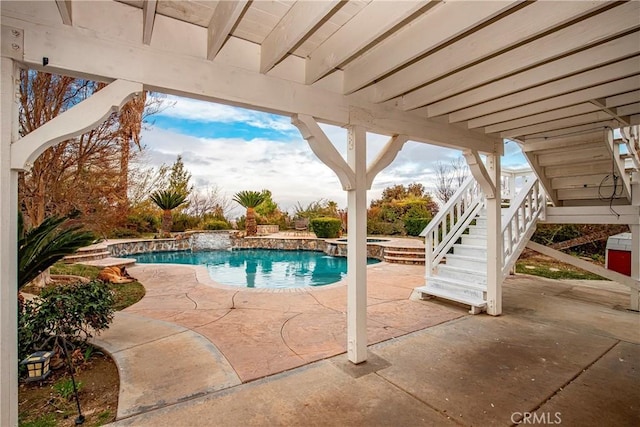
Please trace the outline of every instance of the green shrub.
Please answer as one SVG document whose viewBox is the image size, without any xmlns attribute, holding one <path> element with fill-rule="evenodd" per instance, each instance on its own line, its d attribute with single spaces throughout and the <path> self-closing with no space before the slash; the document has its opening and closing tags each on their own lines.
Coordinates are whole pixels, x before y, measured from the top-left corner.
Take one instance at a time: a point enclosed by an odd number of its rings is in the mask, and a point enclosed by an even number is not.
<svg viewBox="0 0 640 427">
<path fill-rule="evenodd" d="M 107 329 L 113 318 L 113 295 L 107 285 L 100 281 L 92 281 L 85 284 L 81 283 L 45 288 L 38 299 L 31 301 L 21 301 L 19 305 L 18 334 L 20 360 L 36 350 L 44 348 L 53 348 L 58 345 L 61 338 L 71 342 L 84 342 L 95 334 Z"/>
<path fill-rule="evenodd" d="M 133 214 L 127 216 L 126 224 L 126 228 L 130 230 L 136 231 L 138 233 L 152 233 L 156 232 L 159 228 L 161 224 L 160 218 L 156 215 L 150 213 L 142 212 L 143 213 Z"/>
<path fill-rule="evenodd" d="M 141 233 L 134 229 L 124 228 L 118 227 L 109 231 L 107 235 L 108 238 L 132 238 L 139 237 Z"/>
<path fill-rule="evenodd" d="M 72 397 L 74 393 L 73 384 L 71 378 L 63 378 L 57 382 L 53 385 L 53 389 L 64 399 L 68 400 Z M 79 393 L 83 386 L 83 382 L 79 380 L 76 384 L 76 388 Z"/>
<path fill-rule="evenodd" d="M 411 218 L 409 217 L 404 219 L 404 225 L 406 233 L 411 236 L 418 236 L 424 229 L 429 223 L 431 219 L 429 218 Z"/>
<path fill-rule="evenodd" d="M 179 212 L 181 213 L 173 213 L 173 223 L 171 229 L 172 232 L 183 232 L 189 229 L 197 229 L 200 222 L 200 220 L 198 217 L 192 216 L 185 213 Z"/>
<path fill-rule="evenodd" d="M 311 228 L 318 238 L 335 238 L 339 236 L 340 231 L 342 223 L 340 219 L 327 217 L 318 217 L 320 218 L 315 218 L 310 221 Z"/>
<path fill-rule="evenodd" d="M 231 228 L 229 224 L 225 221 L 212 219 L 213 220 L 208 220 L 203 223 L 202 228 L 205 230 L 226 230 Z"/>
</svg>

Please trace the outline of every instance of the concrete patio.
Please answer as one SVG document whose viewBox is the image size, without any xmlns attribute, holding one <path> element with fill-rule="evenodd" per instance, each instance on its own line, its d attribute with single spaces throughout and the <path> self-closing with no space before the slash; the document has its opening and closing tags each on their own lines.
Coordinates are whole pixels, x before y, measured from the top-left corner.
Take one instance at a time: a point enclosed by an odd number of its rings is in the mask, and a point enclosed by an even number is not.
<svg viewBox="0 0 640 427">
<path fill-rule="evenodd" d="M 302 425 L 511 425 L 521 423 L 580 425 L 637 425 L 640 419 L 640 316 L 626 310 L 630 291 L 612 282 L 556 281 L 520 275 L 507 279 L 504 289 L 505 314 L 497 318 L 468 315 L 465 309 L 434 300 L 421 301 L 412 296 L 412 289 L 423 281 L 424 267 L 383 263 L 368 267 L 369 361 L 356 367 L 345 359 L 346 286 L 342 283 L 307 291 L 271 292 L 227 287 L 213 283 L 202 267 L 146 265 L 129 269 L 145 285 L 148 294 L 137 304 L 118 314 L 112 327 L 95 341 L 113 354 L 122 377 L 117 426 Z"/>
</svg>

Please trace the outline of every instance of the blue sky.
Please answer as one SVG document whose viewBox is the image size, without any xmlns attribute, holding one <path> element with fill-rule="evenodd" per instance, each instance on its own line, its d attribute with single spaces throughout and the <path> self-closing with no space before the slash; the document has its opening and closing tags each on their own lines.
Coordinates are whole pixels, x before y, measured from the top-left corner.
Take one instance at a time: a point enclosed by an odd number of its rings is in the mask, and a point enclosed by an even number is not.
<svg viewBox="0 0 640 427">
<path fill-rule="evenodd" d="M 346 195 L 332 171 L 316 158 L 288 117 L 270 114 L 191 99 L 168 96 L 164 100 L 168 107 L 152 117 L 142 133 L 142 142 L 146 148 L 145 161 L 154 168 L 162 164 L 172 164 L 178 155 L 182 155 L 186 167 L 192 174 L 196 189 L 203 191 L 208 187 L 217 187 L 222 194 L 228 197 L 241 190 L 271 189 L 275 201 L 285 210 L 291 211 L 298 202 L 304 206 L 321 198 L 334 200 L 342 207 L 346 207 Z M 419 182 L 429 189 L 434 185 L 434 165 L 439 161 L 448 162 L 462 154 L 458 151 L 415 142 L 408 142 L 393 163 L 378 175 L 368 195 L 369 200 L 378 198 L 384 188 L 392 185 Z M 335 126 L 320 125 L 342 155 L 346 154 L 346 130 Z M 518 167 L 526 164 L 516 143 L 510 141 L 505 147 L 504 167 Z M 367 159 L 372 160 L 389 138 L 383 135 L 367 134 Z"/>
</svg>

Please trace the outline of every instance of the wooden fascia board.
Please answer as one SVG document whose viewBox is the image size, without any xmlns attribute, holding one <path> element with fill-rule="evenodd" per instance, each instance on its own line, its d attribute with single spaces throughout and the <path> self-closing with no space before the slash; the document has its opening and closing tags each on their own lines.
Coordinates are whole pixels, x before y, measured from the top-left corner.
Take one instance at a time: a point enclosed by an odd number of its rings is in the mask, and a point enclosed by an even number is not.
<svg viewBox="0 0 640 427">
<path fill-rule="evenodd" d="M 357 97 L 344 95 L 215 61 L 167 52 L 151 46 L 95 37 L 92 31 L 74 27 L 39 25 L 2 16 L 2 24 L 23 30 L 25 49 L 21 61 L 31 68 L 108 82 L 117 79 L 141 82 L 150 90 L 288 115 L 305 114 L 312 116 L 319 121 L 344 126 L 350 124 L 361 125 L 370 131 L 389 135 L 404 134 L 412 140 L 459 149 L 474 149 L 483 153 L 502 152 L 501 140 L 480 133 L 426 118 L 388 105 L 370 103 Z M 50 58 L 49 65 L 44 69 L 41 63 L 43 55 Z"/>
</svg>

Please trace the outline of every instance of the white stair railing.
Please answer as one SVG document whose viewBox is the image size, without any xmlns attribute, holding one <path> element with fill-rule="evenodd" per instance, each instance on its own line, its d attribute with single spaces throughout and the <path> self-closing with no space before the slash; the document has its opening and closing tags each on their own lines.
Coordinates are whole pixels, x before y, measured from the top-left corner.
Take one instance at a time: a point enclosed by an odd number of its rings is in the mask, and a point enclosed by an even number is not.
<svg viewBox="0 0 640 427">
<path fill-rule="evenodd" d="M 434 269 L 469 225 L 483 206 L 484 198 L 481 190 L 474 178 L 469 176 L 462 185 L 422 232 L 420 236 L 425 237 L 425 257 L 427 275 L 433 274 Z"/>
<path fill-rule="evenodd" d="M 513 266 L 529 240 L 535 231 L 537 220 L 544 215 L 546 204 L 546 196 L 542 187 L 537 177 L 532 177 L 521 190 L 518 195 L 504 215 L 502 219 L 503 223 L 502 232 L 503 242 L 503 265 L 502 272 L 504 278 Z"/>
</svg>

